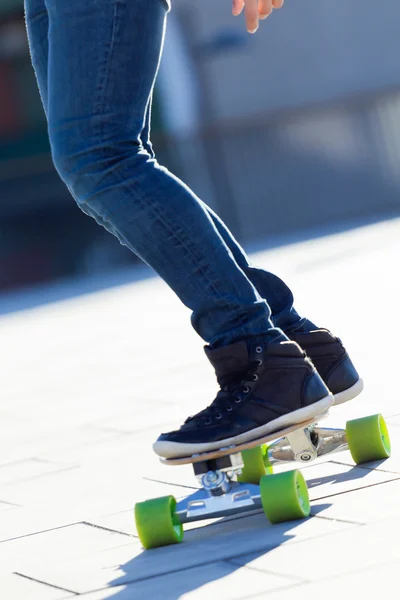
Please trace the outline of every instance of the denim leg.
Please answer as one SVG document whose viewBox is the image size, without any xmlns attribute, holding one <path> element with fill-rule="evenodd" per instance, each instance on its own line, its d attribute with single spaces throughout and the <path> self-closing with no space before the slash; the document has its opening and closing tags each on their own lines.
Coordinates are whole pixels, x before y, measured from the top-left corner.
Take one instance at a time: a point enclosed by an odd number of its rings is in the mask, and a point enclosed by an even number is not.
<svg viewBox="0 0 400 600">
<path fill-rule="evenodd" d="M 279 328 L 288 333 L 303 329 L 308 330 L 317 328 L 314 324 L 305 318 L 300 317 L 293 305 L 294 301 L 293 294 L 288 286 L 277 276 L 261 268 L 252 265 L 246 253 L 222 220 L 208 205 L 201 201 L 204 208 L 207 212 L 221 237 L 231 252 L 237 264 L 253 284 L 262 298 L 266 299 L 271 311 L 271 319 L 275 327 Z M 141 140 L 149 155 L 154 156 L 150 137 L 151 123 L 151 98 L 147 107 L 144 127 L 141 133 Z"/>
<path fill-rule="evenodd" d="M 25 18 L 29 44 L 32 62 L 38 84 L 40 94 L 44 109 L 47 117 L 48 93 L 47 77 L 48 63 L 48 37 L 49 23 L 47 10 L 44 0 L 25 0 Z"/>
<path fill-rule="evenodd" d="M 48 88 L 47 112 L 52 153 L 55 166 L 82 210 L 93 217 L 146 262 L 154 268 L 193 312 L 192 323 L 203 339 L 214 346 L 223 345 L 238 339 L 264 334 L 270 340 L 285 339 L 280 330 L 273 328 L 268 305 L 239 267 L 201 202 L 186 186 L 156 162 L 143 146 L 140 138 L 158 67 L 165 27 L 166 3 L 162 0 L 70 0 L 64 3 L 57 0 L 44 0 L 49 16 L 48 39 Z M 45 87 L 44 69 L 36 49 L 32 53 L 39 84 Z M 31 47 L 37 48 L 38 40 L 33 38 L 34 27 L 29 25 Z M 26 0 L 28 20 L 31 7 L 36 0 Z"/>
<path fill-rule="evenodd" d="M 226 225 L 216 213 L 209 207 L 205 206 L 222 238 L 230 249 L 237 263 L 242 270 L 253 284 L 259 293 L 261 297 L 266 299 L 271 311 L 271 318 L 275 327 L 277 327 L 288 333 L 303 327 L 306 323 L 307 319 L 300 317 L 293 305 L 294 301 L 293 293 L 284 281 L 274 274 L 254 265 L 252 265 L 247 255 Z"/>
</svg>

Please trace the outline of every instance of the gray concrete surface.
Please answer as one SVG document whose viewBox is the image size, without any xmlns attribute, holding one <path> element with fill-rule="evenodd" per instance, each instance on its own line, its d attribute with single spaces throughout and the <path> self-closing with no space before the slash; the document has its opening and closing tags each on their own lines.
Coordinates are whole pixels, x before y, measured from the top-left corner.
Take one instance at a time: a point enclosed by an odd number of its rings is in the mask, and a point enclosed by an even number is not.
<svg viewBox="0 0 400 600">
<path fill-rule="evenodd" d="M 398 391 L 398 326 L 400 220 L 395 220 L 255 254 L 254 261 L 282 275 L 295 290 L 298 310 L 343 338 L 365 381 L 366 389 L 360 398 L 331 412 L 328 423 L 342 427 L 347 419 L 382 411 L 390 425 L 394 455 L 385 462 L 355 467 L 348 452 L 304 469 L 313 502 L 311 519 L 270 526 L 262 513 L 187 526 L 182 545 L 143 552 L 135 532 L 132 510 L 135 501 L 170 493 L 180 498 L 197 485 L 189 467 L 166 468 L 150 450 L 155 437 L 213 399 L 216 387 L 212 371 L 203 356 L 202 343 L 189 327 L 189 313 L 159 279 L 148 279 L 1 316 L 0 321 L 1 401 L 0 406 L 0 597 L 5 600 L 63 600 L 81 595 L 89 600 L 165 599 L 170 600 L 267 598 L 273 600 L 308 598 L 374 598 L 391 590 L 395 599 L 400 563 L 400 449 L 400 409 Z"/>
</svg>

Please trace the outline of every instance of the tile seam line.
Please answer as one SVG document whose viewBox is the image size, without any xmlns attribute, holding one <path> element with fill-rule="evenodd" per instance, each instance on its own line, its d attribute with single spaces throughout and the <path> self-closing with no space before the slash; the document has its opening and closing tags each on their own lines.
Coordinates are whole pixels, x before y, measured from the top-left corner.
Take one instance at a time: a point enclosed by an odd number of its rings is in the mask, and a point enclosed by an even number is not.
<svg viewBox="0 0 400 600">
<path fill-rule="evenodd" d="M 307 581 L 303 582 L 300 582 L 296 584 L 284 586 L 271 590 L 271 591 L 274 595 L 278 593 L 283 592 L 290 590 L 296 590 L 296 588 L 305 587 L 311 583 Z M 260 598 L 264 598 L 265 596 L 265 592 L 259 592 L 254 595 L 248 596 L 247 596 L 241 600 L 250 600 Z"/>
<path fill-rule="evenodd" d="M 367 523 L 363 521 L 355 521 L 347 519 L 343 519 L 331 517 L 328 517 L 323 515 L 315 514 L 314 517 L 327 521 L 332 521 L 340 523 L 349 524 L 360 526 L 368 525 L 367 524 Z"/>
<path fill-rule="evenodd" d="M 233 556 L 222 559 L 221 560 L 227 561 L 236 559 L 256 552 L 260 552 L 264 551 L 269 552 L 285 545 L 284 543 L 271 546 L 264 547 L 256 550 L 247 551 L 242 553 L 237 554 Z M 322 537 L 326 537 L 342 534 L 343 530 L 337 531 L 332 531 L 328 533 L 325 532 L 322 536 L 319 534 L 295 540 L 296 539 L 291 539 L 290 545 L 295 544 L 300 544 Z M 365 525 L 357 523 L 354 523 L 355 527 L 362 527 Z M 309 518 L 318 518 L 313 516 Z"/>
<path fill-rule="evenodd" d="M 11 481 L 5 482 L 2 486 L 4 489 L 11 486 L 17 485 L 31 481 L 51 476 L 57 475 L 61 473 L 64 473 L 68 471 L 75 470 L 81 468 L 80 464 L 79 464 L 51 471 L 33 476 L 27 477 L 20 479 L 16 479 Z"/>
<path fill-rule="evenodd" d="M 369 471 L 375 471 L 385 473 L 398 475 L 399 473 L 398 471 L 394 471 L 383 469 L 378 468 L 380 467 L 369 467 L 364 464 L 353 465 L 348 463 L 335 460 L 330 460 L 332 461 L 327 461 L 332 464 L 336 464 L 340 466 L 348 466 L 356 468 L 358 468 Z"/>
<path fill-rule="evenodd" d="M 78 596 L 80 592 L 75 592 L 75 591 L 46 582 L 24 574 L 22 573 L 17 572 L 13 572 L 13 574 L 19 577 L 21 577 L 30 581 L 32 581 L 48 587 L 62 591 Z"/>
<path fill-rule="evenodd" d="M 80 596 L 96 593 L 108 590 L 113 590 L 122 587 L 138 583 L 140 583 L 163 577 L 170 575 L 174 575 L 183 572 L 187 572 L 196 569 L 200 567 L 204 567 L 215 564 L 220 563 L 224 563 L 228 562 L 225 559 L 217 560 L 218 561 L 213 560 L 192 565 L 185 567 L 180 568 L 172 569 L 151 575 L 139 578 L 131 579 L 126 579 L 123 583 L 115 585 L 108 585 L 107 587 L 103 587 L 85 591 L 83 592 L 73 592 Z"/>
<path fill-rule="evenodd" d="M 294 575 L 286 574 L 282 575 L 279 573 L 266 569 L 265 570 L 260 568 L 250 566 L 247 564 L 243 565 L 240 565 L 241 567 L 251 571 L 262 573 L 269 575 L 286 577 L 288 579 L 293 580 L 293 585 L 312 583 L 312 580 L 307 579 L 303 579 L 300 577 Z M 230 565 L 238 566 L 238 563 L 236 563 L 232 560 L 228 559 L 227 561 L 223 561 Z M 284 587 L 292 587 L 292 585 L 288 584 L 289 585 Z M 277 588 L 280 589 L 282 588 Z"/>
<path fill-rule="evenodd" d="M 176 487 L 181 487 L 185 489 L 188 489 L 197 491 L 203 488 L 192 486 L 191 486 L 184 484 L 166 482 L 161 480 L 156 479 L 147 477 L 143 477 L 140 479 L 147 481 L 158 483 L 165 485 L 170 485 Z"/>
<path fill-rule="evenodd" d="M 331 494 L 319 497 L 312 500 L 311 503 L 321 500 L 326 499 L 333 497 L 347 494 L 352 493 L 366 489 L 390 483 L 396 481 L 400 481 L 400 475 L 398 477 L 383 481 L 356 488 L 350 490 L 346 490 L 339 492 L 331 493 Z"/>
<path fill-rule="evenodd" d="M 344 572 L 339 575 L 349 576 L 355 574 L 365 573 L 363 572 L 370 571 L 372 567 L 373 569 L 378 568 L 384 567 L 390 565 L 396 565 L 400 563 L 400 559 L 389 560 L 391 561 L 380 562 L 375 564 L 371 566 L 366 566 L 358 568 L 354 570 Z M 321 579 L 312 580 L 311 583 L 320 582 L 331 581 L 337 579 L 337 575 L 330 575 L 332 576 L 324 577 Z"/>
<path fill-rule="evenodd" d="M 122 531 L 109 528 L 87 521 L 77 521 L 71 523 L 22 535 L 5 539 L 0 541 L 1 544 L 25 538 L 43 534 L 82 524 L 88 526 L 127 536 L 133 539 L 137 539 L 139 537 L 134 534 L 130 534 Z M 332 521 L 353 524 L 357 526 L 363 525 L 365 524 L 355 521 L 327 517 L 317 514 L 311 514 L 310 518 L 317 518 Z M 248 519 L 263 513 L 262 509 L 259 509 L 250 514 L 239 515 L 235 518 L 228 518 L 225 522 L 244 519 Z M 211 527 L 222 524 L 218 521 L 211 523 L 206 527 Z M 330 497 L 322 497 L 311 501 L 311 504 L 316 501 Z M 351 491 L 359 491 L 357 490 L 350 490 L 347 492 L 342 492 L 339 494 L 348 493 Z M 201 526 L 194 528 L 194 530 L 201 528 Z"/>
<path fill-rule="evenodd" d="M 342 573 L 331 576 L 309 580 L 305 580 L 299 583 L 292 586 L 288 586 L 289 588 L 294 587 L 304 586 L 312 584 L 319 584 L 323 583 L 337 580 L 338 575 L 341 576 L 346 576 L 344 577 L 365 573 L 363 572 L 369 571 L 372 567 L 364 567 L 350 571 L 345 571 Z M 399 564 L 400 560 L 394 560 L 392 561 L 373 564 L 373 568 L 379 568 L 384 567 L 389 565 L 393 565 Z M 282 576 L 283 577 L 287 577 L 287 574 L 275 572 L 268 572 L 274 575 Z M 283 587 L 282 588 L 278 588 L 273 592 L 275 593 L 286 590 Z M 261 594 L 257 594 L 247 598 L 256 598 L 264 593 L 262 591 Z M 264 571 L 257 569 L 260 572 L 264 572 Z"/>
<path fill-rule="evenodd" d="M 130 534 L 126 532 L 121 531 L 110 528 L 87 521 L 82 521 L 79 523 L 96 529 L 98 529 L 103 530 L 112 533 L 120 534 L 128 537 L 132 539 L 138 539 L 138 536 L 134 534 Z"/>
<path fill-rule="evenodd" d="M 201 567 L 203 567 L 217 563 L 227 563 L 241 557 L 257 552 L 263 552 L 267 553 L 281 546 L 281 543 L 276 546 L 268 546 L 248 551 L 225 558 L 221 558 L 216 561 L 214 559 L 197 563 L 186 567 L 171 569 L 140 578 L 130 579 L 126 579 L 123 583 L 116 586 L 110 586 L 99 588 L 93 590 L 77 593 L 80 595 L 99 592 L 136 583 L 139 583 L 147 581 L 172 574 L 176 574 L 180 572 L 189 571 Z M 317 535 L 291 542 L 291 544 L 297 544 L 309 541 L 322 536 L 317 534 Z M 325 536 L 336 535 L 343 533 L 341 530 L 325 534 Z M 362 527 L 363 525 L 356 523 L 355 526 Z M 274 574 L 279 575 L 279 573 L 275 573 Z"/>
<path fill-rule="evenodd" d="M 62 529 L 70 527 L 81 524 L 83 522 L 79 521 L 76 521 L 78 522 L 74 522 L 67 524 L 58 526 L 51 528 L 46 529 L 18 536 L 9 538 L 2 540 L 0 540 L 0 544 L 17 540 L 25 538 L 43 534 Z"/>
<path fill-rule="evenodd" d="M 6 501 L 0 500 L 0 505 L 7 505 L 8 507 L 15 508 L 23 508 L 23 506 L 18 504 L 12 503 Z"/>
<path fill-rule="evenodd" d="M 0 469 L 16 466 L 26 463 L 30 461 L 35 462 L 42 462 L 49 463 L 54 465 L 58 465 L 60 463 L 54 463 L 54 461 L 51 461 L 47 459 L 42 459 L 39 457 L 35 457 L 27 456 L 26 458 L 18 459 L 9 461 L 4 463 L 0 463 Z"/>
</svg>

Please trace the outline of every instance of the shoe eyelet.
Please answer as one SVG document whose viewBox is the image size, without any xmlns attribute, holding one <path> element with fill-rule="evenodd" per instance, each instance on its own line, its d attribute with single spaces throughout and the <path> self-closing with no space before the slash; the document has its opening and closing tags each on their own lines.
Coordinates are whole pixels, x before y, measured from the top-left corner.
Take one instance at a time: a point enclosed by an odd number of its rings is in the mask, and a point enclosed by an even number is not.
<svg viewBox="0 0 400 600">
<path fill-rule="evenodd" d="M 260 352 L 261 354 L 263 350 L 262 346 L 257 346 L 256 349 L 256 353 L 260 354 Z"/>
<path fill-rule="evenodd" d="M 215 420 L 219 420 L 222 419 L 222 414 L 218 413 L 220 414 L 217 414 L 215 418 L 217 419 Z"/>
<path fill-rule="evenodd" d="M 243 401 L 242 400 L 241 398 L 237 398 L 233 401 L 237 404 L 239 404 Z"/>
<path fill-rule="evenodd" d="M 205 425 L 210 425 L 212 423 L 212 419 L 211 418 L 207 418 L 205 421 Z"/>
<path fill-rule="evenodd" d="M 233 408 L 230 404 L 229 406 L 226 407 L 226 411 L 228 412 L 232 412 Z"/>
<path fill-rule="evenodd" d="M 253 375 L 253 380 L 256 381 L 260 378 L 259 377 L 255 372 Z"/>
<path fill-rule="evenodd" d="M 263 363 L 262 359 L 257 359 L 257 365 L 260 366 L 263 364 Z"/>
<path fill-rule="evenodd" d="M 248 386 L 245 386 L 242 391 L 246 394 L 249 393 L 250 389 Z"/>
</svg>

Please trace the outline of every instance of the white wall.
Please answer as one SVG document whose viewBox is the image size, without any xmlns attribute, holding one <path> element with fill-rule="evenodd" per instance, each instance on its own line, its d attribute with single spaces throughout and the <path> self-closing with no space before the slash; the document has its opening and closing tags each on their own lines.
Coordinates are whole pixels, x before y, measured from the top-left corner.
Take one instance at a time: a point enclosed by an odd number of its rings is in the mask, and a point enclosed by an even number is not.
<svg viewBox="0 0 400 600">
<path fill-rule="evenodd" d="M 231 0 L 173 0 L 173 11 L 182 17 L 191 45 L 200 52 L 204 83 L 211 106 L 212 118 L 238 117 L 284 106 L 296 106 L 400 85 L 400 3 L 396 0 L 385 0 L 379 3 L 368 0 L 287 0 L 284 7 L 261 25 L 259 32 L 254 37 L 245 33 L 243 19 L 231 17 Z M 212 52 L 202 51 L 222 33 L 237 34 L 244 45 L 235 49 L 216 49 Z"/>
</svg>

